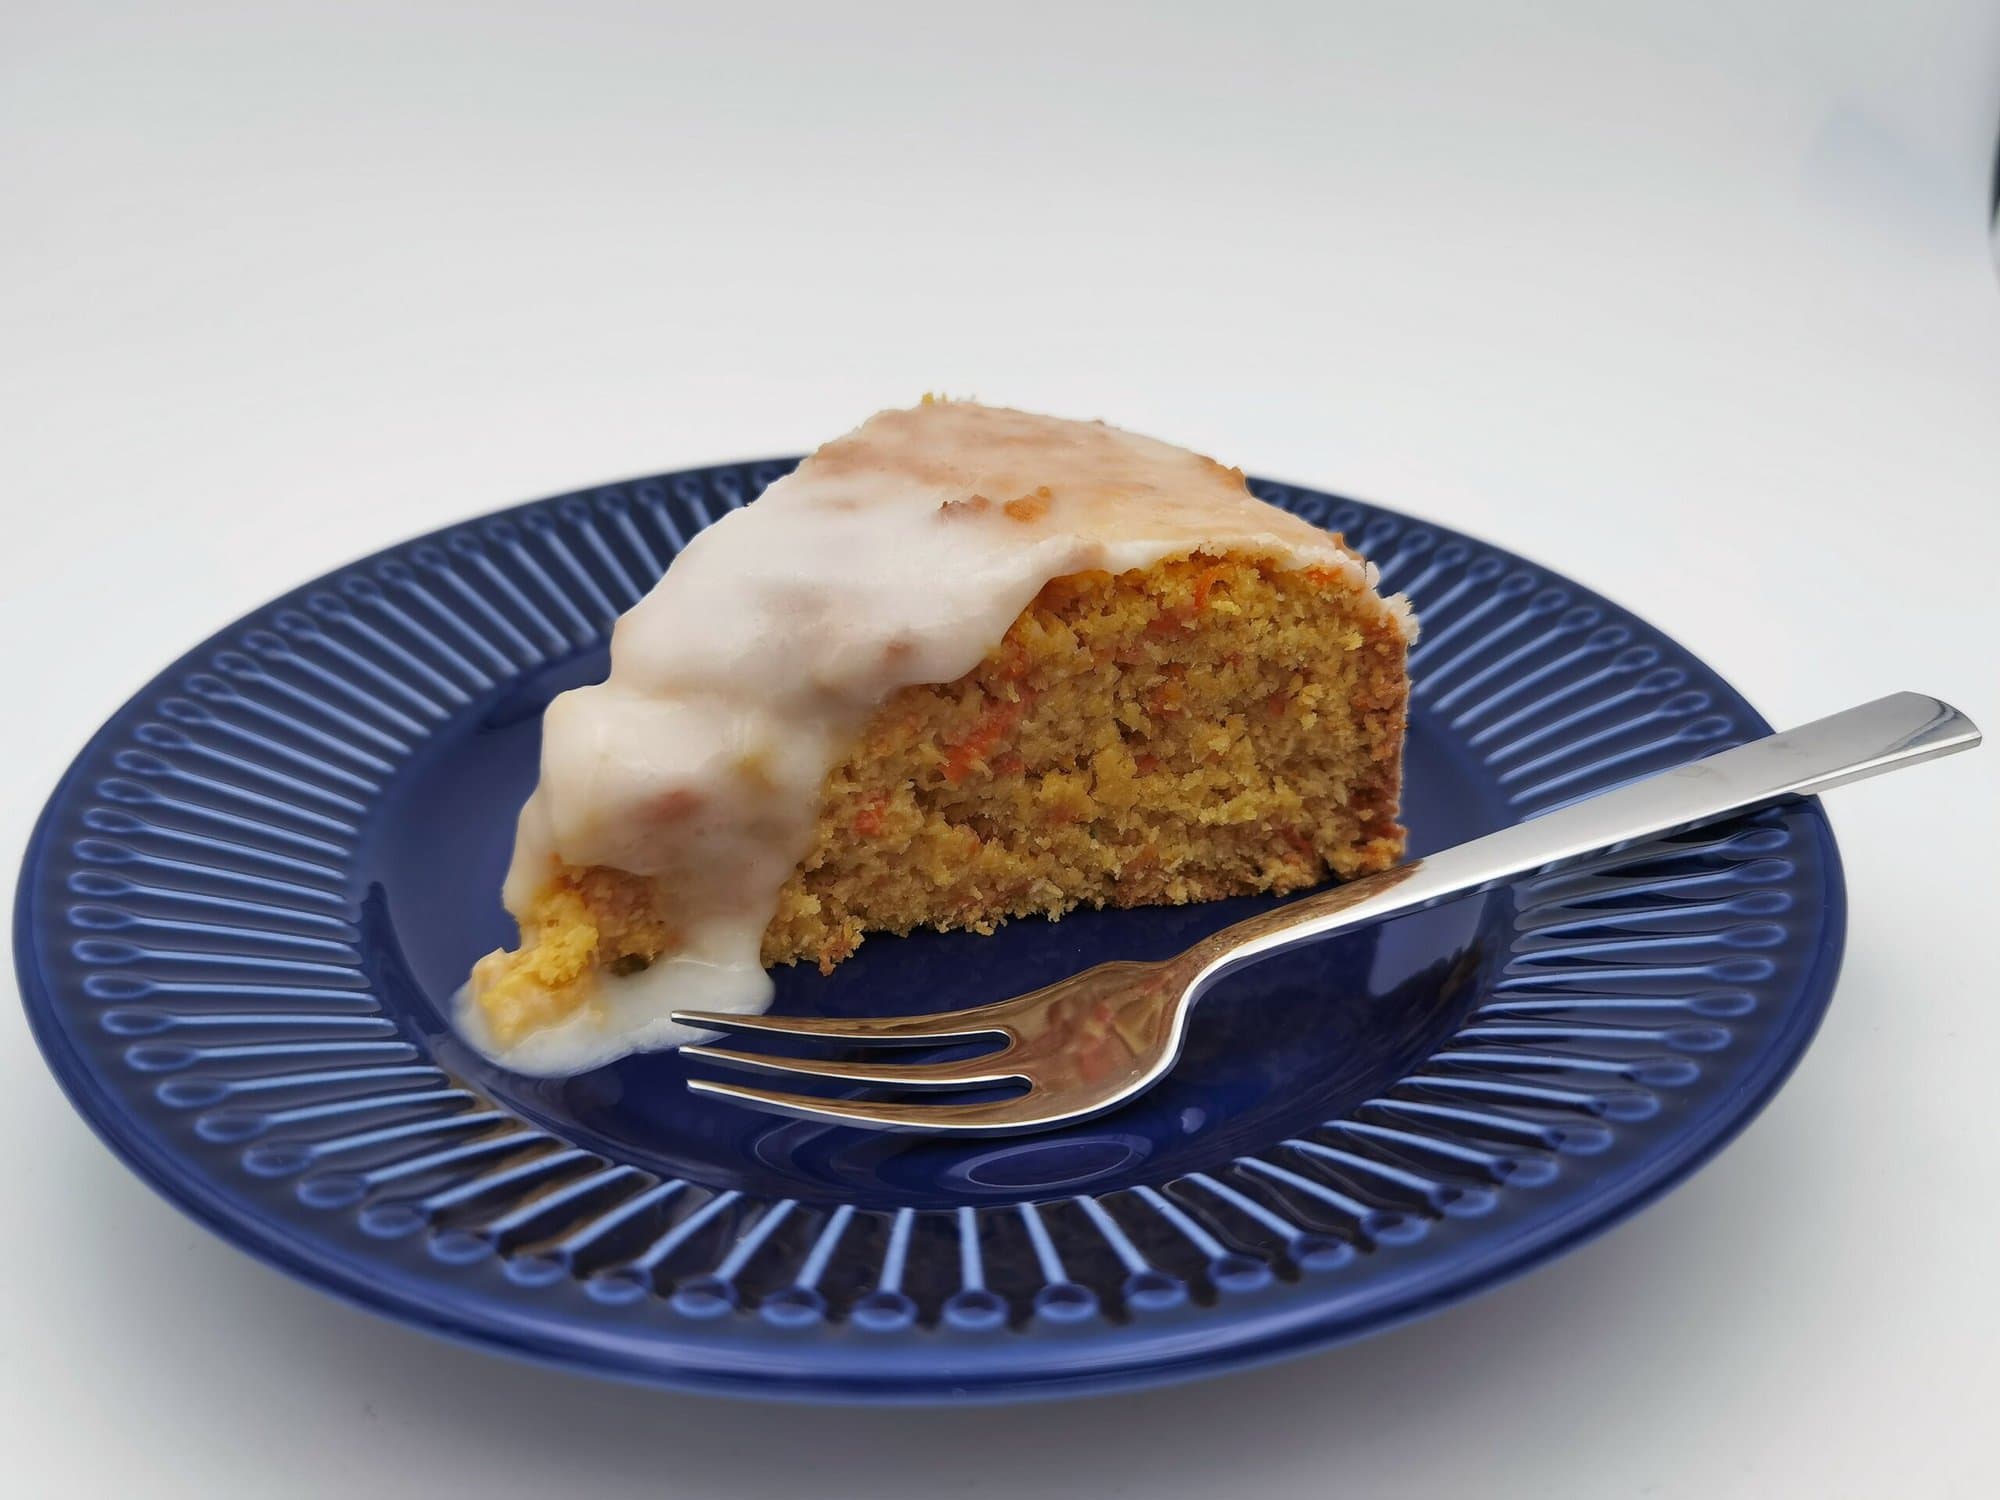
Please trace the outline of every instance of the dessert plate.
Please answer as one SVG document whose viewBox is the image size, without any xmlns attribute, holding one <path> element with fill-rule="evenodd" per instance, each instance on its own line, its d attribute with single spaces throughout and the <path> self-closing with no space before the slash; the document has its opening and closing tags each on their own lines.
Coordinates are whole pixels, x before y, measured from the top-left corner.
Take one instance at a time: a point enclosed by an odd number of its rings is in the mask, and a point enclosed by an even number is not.
<svg viewBox="0 0 2000 1500">
<path fill-rule="evenodd" d="M 79 1110 L 132 1168 L 196 1218 L 263 1259 L 360 1305 L 496 1350 L 665 1386 L 780 1397 L 927 1402 L 1047 1395 L 1184 1378 L 1358 1336 L 1492 1285 L 1598 1232 L 1690 1173 L 1756 1114 L 1806 1048 L 1831 994 L 1845 922 L 1838 856 L 1817 802 L 1621 851 L 1577 870 L 1391 922 L 1245 971 L 1204 1001 L 1174 1075 L 1129 1108 L 1063 1132 L 995 1143 L 886 1135 L 757 1114 L 690 1094 L 676 1055 L 643 1056 L 564 1081 L 506 1075 L 457 1042 L 445 1017 L 472 959 L 512 936 L 496 895 L 549 697 L 603 673 L 608 629 L 696 531 L 791 467 L 776 461 L 695 470 L 528 504 L 397 546 L 292 592 L 216 635 L 158 676 L 95 735 L 55 790 L 30 844 L 19 888 L 15 947 L 24 1001 L 44 1054 Z M 1547 570 L 1450 531 L 1311 490 L 1253 481 L 1259 495 L 1348 535 L 1418 607 L 1405 809 L 1414 853 L 1453 844 L 1625 779 L 1765 733 L 1767 725 L 1715 674 L 1652 627 Z M 875 938 L 833 975 L 780 970 L 777 1008 L 797 1013 L 932 1011 L 1012 996 L 1107 958 L 1163 956 L 1259 907 L 1251 900 L 1015 923 L 996 934 Z"/>
</svg>

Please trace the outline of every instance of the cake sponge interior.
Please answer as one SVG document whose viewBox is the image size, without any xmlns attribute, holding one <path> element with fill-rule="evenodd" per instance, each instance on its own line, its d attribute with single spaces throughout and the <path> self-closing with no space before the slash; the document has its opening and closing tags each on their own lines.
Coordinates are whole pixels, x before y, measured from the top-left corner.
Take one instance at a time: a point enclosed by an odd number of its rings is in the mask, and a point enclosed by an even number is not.
<svg viewBox="0 0 2000 1500">
<path fill-rule="evenodd" d="M 825 781 L 811 844 L 782 891 L 761 947 L 765 964 L 809 962 L 828 972 L 874 932 L 903 933 L 925 927 L 989 932 L 1011 917 L 1058 917 L 1078 907 L 1183 903 L 1251 893 L 1280 893 L 1388 867 L 1402 855 L 1403 831 L 1396 821 L 1407 698 L 1404 631 L 1352 569 L 1285 567 L 1257 557 L 1194 555 L 1123 573 L 1085 572 L 1051 580 L 974 670 L 950 683 L 904 688 L 887 698 Z M 522 947 L 483 959 L 473 981 L 491 1026 L 504 1043 L 588 1006 L 600 975 L 636 971 L 678 946 L 672 903 L 645 878 L 603 866 L 556 866 L 522 917 Z"/>
</svg>

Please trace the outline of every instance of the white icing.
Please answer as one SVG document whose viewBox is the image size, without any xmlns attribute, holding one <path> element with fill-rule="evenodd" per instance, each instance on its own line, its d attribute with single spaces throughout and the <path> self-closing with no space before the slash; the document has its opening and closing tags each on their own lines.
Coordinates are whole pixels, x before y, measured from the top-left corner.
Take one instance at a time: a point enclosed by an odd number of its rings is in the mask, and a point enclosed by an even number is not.
<svg viewBox="0 0 2000 1500">
<path fill-rule="evenodd" d="M 631 1051 L 676 1046 L 699 1035 L 666 1019 L 673 1008 L 757 1012 L 772 995 L 758 952 L 782 888 L 810 844 L 823 782 L 879 703 L 902 686 L 952 681 L 974 668 L 1049 580 L 1088 569 L 1119 572 L 1198 552 L 1266 557 L 1283 566 L 1339 567 L 1372 587 L 1375 574 L 1318 527 L 1250 496 L 1240 474 L 1183 449 L 1108 427 L 952 401 L 879 414 L 695 537 L 652 591 L 616 623 L 608 680 L 557 697 L 544 718 L 540 783 L 522 812 L 504 900 L 519 916 L 560 863 L 606 865 L 654 878 L 685 938 L 685 950 L 632 976 L 603 978 L 597 1008 L 498 1048 L 469 998 L 460 1004 L 467 1038 L 517 1071 L 574 1073 Z M 1381 605 L 1410 634 L 1409 610 L 1400 596 Z"/>
</svg>

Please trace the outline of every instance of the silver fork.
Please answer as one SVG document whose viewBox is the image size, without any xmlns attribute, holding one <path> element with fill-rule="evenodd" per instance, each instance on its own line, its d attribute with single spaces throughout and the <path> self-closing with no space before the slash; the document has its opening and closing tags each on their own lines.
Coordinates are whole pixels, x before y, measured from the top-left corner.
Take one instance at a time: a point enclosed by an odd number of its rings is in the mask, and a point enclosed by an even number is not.
<svg viewBox="0 0 2000 1500">
<path fill-rule="evenodd" d="M 772 1072 L 907 1090 L 951 1089 L 1024 1081 L 1027 1091 L 1001 1100 L 934 1104 L 810 1097 L 691 1078 L 690 1089 L 764 1109 L 846 1125 L 966 1135 L 1003 1134 L 1052 1128 L 1102 1113 L 1142 1093 L 1173 1067 L 1194 1004 L 1216 980 L 1248 964 L 1326 936 L 1567 865 L 1631 842 L 1661 836 L 1970 748 L 1982 737 L 1969 718 L 1940 700 L 1904 692 L 1646 777 L 1441 852 L 1335 887 L 1227 927 L 1164 962 L 1109 962 L 1016 998 L 944 1014 L 857 1018 L 807 1018 L 678 1011 L 673 1018 L 690 1026 L 829 1043 L 938 1046 L 998 1038 L 1002 1045 L 976 1056 L 941 1062 L 858 1062 L 764 1055 L 708 1045 L 685 1046 L 682 1055 Z"/>
</svg>

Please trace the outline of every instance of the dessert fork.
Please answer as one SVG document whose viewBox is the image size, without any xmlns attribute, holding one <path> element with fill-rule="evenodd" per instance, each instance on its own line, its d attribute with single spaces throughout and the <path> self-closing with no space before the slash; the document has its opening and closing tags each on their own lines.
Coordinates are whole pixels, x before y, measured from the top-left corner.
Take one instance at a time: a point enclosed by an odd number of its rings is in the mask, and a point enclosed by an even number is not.
<svg viewBox="0 0 2000 1500">
<path fill-rule="evenodd" d="M 674 1020 L 696 1027 L 841 1045 L 939 1046 L 998 1040 L 989 1052 L 947 1061 L 854 1061 L 758 1054 L 704 1044 L 684 1046 L 681 1055 L 776 1073 L 904 1090 L 963 1089 L 1024 1082 L 1027 1090 L 1004 1099 L 933 1103 L 805 1096 L 694 1078 L 690 1089 L 763 1109 L 854 1126 L 965 1135 L 994 1135 L 1054 1128 L 1108 1111 L 1148 1089 L 1174 1066 L 1194 1004 L 1218 979 L 1259 960 L 1342 931 L 1573 864 L 1632 842 L 1680 831 L 1976 746 L 1981 732 L 1964 714 L 1937 699 L 1903 692 L 1631 782 L 1460 845 L 1334 887 L 1226 927 L 1163 962 L 1108 962 L 1019 997 L 954 1012 L 912 1016 L 820 1018 L 676 1011 Z"/>
</svg>

